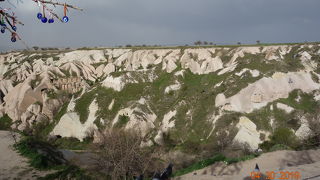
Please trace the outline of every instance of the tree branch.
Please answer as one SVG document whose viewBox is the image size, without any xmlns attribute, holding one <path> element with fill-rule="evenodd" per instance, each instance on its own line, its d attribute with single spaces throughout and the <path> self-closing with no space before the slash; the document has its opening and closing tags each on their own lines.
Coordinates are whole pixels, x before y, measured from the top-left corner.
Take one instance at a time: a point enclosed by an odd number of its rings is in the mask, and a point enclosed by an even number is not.
<svg viewBox="0 0 320 180">
<path fill-rule="evenodd" d="M 55 5 L 59 6 L 63 6 L 66 4 L 63 3 L 55 2 L 44 0 L 32 0 L 37 3 L 39 2 L 45 4 L 51 4 L 55 6 Z M 69 4 L 67 4 L 65 5 L 69 8 L 75 9 L 81 11 L 82 11 L 84 10 L 80 8 Z"/>
</svg>

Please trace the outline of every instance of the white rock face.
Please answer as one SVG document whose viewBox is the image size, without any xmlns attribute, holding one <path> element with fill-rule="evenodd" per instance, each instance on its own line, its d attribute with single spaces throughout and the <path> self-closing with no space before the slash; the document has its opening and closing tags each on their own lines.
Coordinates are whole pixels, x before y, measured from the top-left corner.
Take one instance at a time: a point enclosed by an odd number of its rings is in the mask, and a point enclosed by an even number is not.
<svg viewBox="0 0 320 180">
<path fill-rule="evenodd" d="M 240 72 L 236 73 L 235 74 L 235 75 L 240 76 L 242 76 L 245 72 L 249 71 L 251 73 L 252 77 L 258 77 L 260 74 L 261 73 L 257 70 L 252 70 L 246 68 L 242 69 Z"/>
<path fill-rule="evenodd" d="M 95 115 L 98 109 L 98 106 L 95 100 L 90 104 L 89 109 L 89 113 L 88 118 L 84 124 L 80 123 L 80 118 L 78 114 L 74 112 L 69 112 L 63 115 L 60 120 L 51 133 L 51 135 L 59 135 L 62 137 L 73 137 L 79 139 L 80 141 L 84 141 L 82 140 L 87 137 L 88 133 L 93 130 L 97 129 L 96 125 L 94 123 L 96 117 Z"/>
<path fill-rule="evenodd" d="M 221 93 L 217 95 L 215 101 L 215 106 L 218 107 L 223 105 L 226 104 L 226 98 L 224 94 L 222 93 Z"/>
<path fill-rule="evenodd" d="M 178 82 L 176 82 L 176 84 L 171 85 L 165 88 L 165 93 L 167 94 L 171 91 L 176 91 L 180 89 L 181 88 L 181 84 Z"/>
<path fill-rule="evenodd" d="M 253 111 L 254 109 L 258 109 L 263 107 L 267 105 L 268 103 L 280 98 L 287 98 L 290 92 L 296 89 L 299 89 L 307 93 L 320 88 L 319 84 L 313 81 L 311 75 L 307 72 L 302 71 L 300 72 L 276 73 L 271 77 L 265 77 L 249 85 L 243 89 L 237 94 L 231 97 L 226 99 L 225 104 L 229 104 L 228 110 L 239 112 L 244 112 L 249 113 Z M 222 106 L 221 102 L 219 105 Z"/>
<path fill-rule="evenodd" d="M 122 77 L 116 77 L 108 76 L 102 83 L 105 87 L 114 89 L 116 91 L 120 91 L 124 88 L 125 84 L 125 83 L 122 79 Z"/>
<path fill-rule="evenodd" d="M 108 110 L 112 110 L 115 100 L 114 98 L 110 104 L 109 103 Z"/>
<path fill-rule="evenodd" d="M 152 111 L 150 107 L 146 102 L 144 98 L 141 98 L 141 99 L 129 107 L 120 110 L 115 117 L 112 122 L 112 126 L 114 126 L 119 122 L 120 116 L 126 116 L 130 119 L 129 120 L 125 125 L 125 129 L 133 129 L 139 132 L 141 135 L 143 137 L 151 131 L 155 127 L 154 123 L 157 117 L 157 115 Z M 138 106 L 145 106 L 143 107 L 148 109 L 144 111 Z"/>
<path fill-rule="evenodd" d="M 69 103 L 67 108 L 67 112 L 73 112 L 76 104 L 75 101 L 74 97 L 73 96 Z"/>
<path fill-rule="evenodd" d="M 191 72 L 195 74 L 207 74 L 211 72 L 215 72 L 223 68 L 223 64 L 220 58 L 221 57 L 212 57 L 212 53 L 216 50 L 211 48 L 212 49 L 186 49 L 180 60 L 181 66 L 186 69 L 190 69 Z"/>
<path fill-rule="evenodd" d="M 302 124 L 299 128 L 295 133 L 296 136 L 300 139 L 304 140 L 308 138 L 313 133 L 308 124 Z"/>
<path fill-rule="evenodd" d="M 176 115 L 177 111 L 175 110 L 173 111 L 169 111 L 166 115 L 165 113 L 164 117 L 162 121 L 162 125 L 161 126 L 162 132 L 167 132 L 167 131 L 175 126 L 175 122 L 174 120 L 170 120 Z"/>
<path fill-rule="evenodd" d="M 284 110 L 286 113 L 290 113 L 295 110 L 294 109 L 294 108 L 291 107 L 285 104 L 281 103 L 277 103 L 276 105 L 278 109 Z"/>
<path fill-rule="evenodd" d="M 63 54 L 65 55 L 60 55 L 60 58 L 59 63 L 61 64 L 74 61 L 79 61 L 83 62 L 87 64 L 91 64 L 93 62 L 97 63 L 101 61 L 106 61 L 103 50 L 75 50 L 77 51 L 73 51 Z"/>
<path fill-rule="evenodd" d="M 256 130 L 256 126 L 251 120 L 246 117 L 240 117 L 240 120 L 238 124 L 237 123 L 237 127 L 239 130 L 235 137 L 233 141 L 234 143 L 238 143 L 242 145 L 247 145 L 251 150 L 255 150 L 258 149 L 259 146 L 258 146 L 261 142 L 260 137 L 260 133 Z"/>
<path fill-rule="evenodd" d="M 160 129 L 154 139 L 154 142 L 159 145 L 164 145 L 163 133 Z"/>
<path fill-rule="evenodd" d="M 295 134 L 299 139 L 304 140 L 308 139 L 313 133 L 313 132 L 310 128 L 308 120 L 307 121 L 306 116 L 305 118 L 304 116 L 300 118 L 301 124 L 301 125 L 297 131 L 296 130 Z"/>
<path fill-rule="evenodd" d="M 181 70 L 176 72 L 174 72 L 176 73 L 173 75 L 178 76 L 184 77 L 184 74 L 185 70 Z"/>
</svg>

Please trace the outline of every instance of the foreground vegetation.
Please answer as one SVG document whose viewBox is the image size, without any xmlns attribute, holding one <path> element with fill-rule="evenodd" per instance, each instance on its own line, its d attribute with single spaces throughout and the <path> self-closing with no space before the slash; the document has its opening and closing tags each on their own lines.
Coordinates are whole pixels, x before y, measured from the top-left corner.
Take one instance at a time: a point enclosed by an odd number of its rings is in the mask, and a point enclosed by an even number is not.
<svg viewBox="0 0 320 180">
<path fill-rule="evenodd" d="M 24 136 L 18 143 L 14 145 L 15 149 L 23 156 L 27 158 L 29 161 L 30 166 L 38 170 L 45 171 L 52 170 L 56 172 L 46 175 L 45 177 L 41 177 L 38 179 L 45 180 L 67 179 L 84 180 L 88 180 L 93 179 L 85 171 L 76 166 L 71 164 L 66 160 L 64 158 L 61 152 L 56 149 L 56 147 L 48 143 L 34 138 L 35 137 L 30 137 Z"/>
</svg>

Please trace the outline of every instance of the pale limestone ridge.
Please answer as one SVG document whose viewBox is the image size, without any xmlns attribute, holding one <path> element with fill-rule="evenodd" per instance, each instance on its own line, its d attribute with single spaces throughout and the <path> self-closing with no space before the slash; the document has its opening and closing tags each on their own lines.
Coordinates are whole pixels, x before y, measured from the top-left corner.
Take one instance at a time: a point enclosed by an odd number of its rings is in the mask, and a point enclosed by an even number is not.
<svg viewBox="0 0 320 180">
<path fill-rule="evenodd" d="M 92 89 L 92 84 L 119 92 L 123 91 L 129 84 L 145 83 L 149 85 L 159 79 L 161 73 L 173 74 L 172 78 L 161 90 L 161 94 L 166 97 L 171 96 L 173 98 L 184 90 L 184 80 L 191 74 L 198 77 L 208 75 L 220 78 L 212 87 L 205 87 L 200 93 L 206 94 L 218 92 L 209 100 L 215 103 L 215 108 L 206 115 L 207 121 L 211 123 L 210 131 L 206 135 L 207 139 L 217 131 L 216 124 L 223 115 L 232 112 L 249 113 L 260 109 L 281 98 L 287 98 L 290 93 L 295 90 L 300 90 L 305 93 L 311 93 L 320 89 L 319 76 L 316 70 L 319 64 L 313 60 L 320 52 L 315 45 L 297 47 L 302 50 L 296 54 L 292 54 L 292 61 L 301 63 L 303 69 L 291 71 L 273 72 L 264 72 L 262 67 L 257 66 L 245 68 L 240 68 L 245 61 L 253 61 L 250 56 L 258 55 L 264 58 L 261 62 L 272 63 L 285 61 L 288 55 L 295 47 L 288 45 L 280 45 L 282 46 L 226 47 L 171 49 L 118 49 L 76 50 L 53 53 L 34 52 L 30 53 L 17 52 L 0 55 L 0 116 L 7 114 L 16 123 L 15 127 L 22 130 L 46 119 L 51 121 L 63 103 L 57 96 L 64 91 L 74 94 L 78 93 L 78 99 Z M 119 101 L 115 96 L 103 107 L 99 107 L 95 99 L 89 106 L 89 114 L 85 122 L 81 124 L 79 115 L 75 111 L 77 99 L 73 97 L 67 108 L 67 113 L 63 115 L 51 134 L 66 137 L 74 137 L 82 140 L 86 137 L 89 130 L 99 128 L 93 123 L 99 121 L 102 125 L 120 126 L 125 129 L 134 129 L 140 132 L 146 139 L 147 144 L 163 144 L 163 135 L 175 130 L 177 118 L 181 104 L 188 104 L 188 97 L 183 101 L 178 102 L 160 115 L 156 114 L 155 108 L 149 103 L 151 94 L 145 94 L 139 99 L 121 104 L 121 108 L 116 110 L 115 116 L 110 119 L 98 119 L 96 112 L 102 108 L 113 112 Z M 255 149 L 261 141 L 258 136 L 263 132 L 258 131 L 255 124 L 243 116 L 239 119 L 238 132 L 234 141 L 248 143 L 251 149 Z M 248 76 L 253 80 L 228 97 L 225 91 L 233 87 L 225 86 L 229 79 L 247 80 Z M 300 127 L 295 133 L 298 138 L 307 138 L 311 133 L 308 123 L 301 123 Z M 187 111 L 186 120 L 186 126 L 190 125 L 198 119 L 193 114 L 192 104 Z M 289 114 L 295 111 L 294 107 L 278 102 L 275 106 Z M 314 94 L 315 100 L 319 101 L 320 94 Z M 123 120 L 121 116 L 129 117 Z M 274 125 L 270 118 L 270 124 Z M 234 80 L 234 84 L 239 83 Z M 201 77 L 197 80 L 202 81 Z"/>
</svg>

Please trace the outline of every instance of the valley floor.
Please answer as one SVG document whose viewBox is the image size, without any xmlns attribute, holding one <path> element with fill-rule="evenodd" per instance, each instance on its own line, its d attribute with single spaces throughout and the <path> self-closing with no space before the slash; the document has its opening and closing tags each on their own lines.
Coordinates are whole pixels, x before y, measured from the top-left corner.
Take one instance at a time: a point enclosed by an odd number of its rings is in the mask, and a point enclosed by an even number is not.
<svg viewBox="0 0 320 180">
<path fill-rule="evenodd" d="M 320 149 L 315 150 L 297 151 L 279 151 L 262 154 L 262 155 L 254 159 L 229 165 L 227 165 L 221 162 L 212 165 L 206 168 L 199 170 L 193 172 L 174 179 L 175 180 L 251 180 L 251 173 L 254 169 L 257 163 L 259 166 L 261 174 L 267 175 L 268 172 L 275 172 L 275 179 L 279 179 L 312 180 L 320 180 Z M 292 172 L 298 172 L 302 177 L 297 179 L 288 176 L 281 178 L 281 172 L 285 173 L 285 172 Z"/>
<path fill-rule="evenodd" d="M 19 155 L 13 148 L 14 140 L 9 131 L 0 131 L 0 180 L 13 179 L 17 180 L 20 179 L 26 180 L 31 179 L 37 179 L 37 177 L 42 177 L 49 173 L 45 171 L 38 171 L 28 165 L 27 159 Z"/>
<path fill-rule="evenodd" d="M 178 177 L 174 178 L 174 180 L 251 180 L 250 176 L 255 167 L 256 163 L 259 165 L 261 173 L 266 174 L 269 172 L 278 172 L 275 179 L 280 179 L 281 175 L 279 172 L 299 172 L 301 179 L 320 180 L 320 149 L 315 150 L 295 151 L 279 151 L 262 154 L 262 155 L 254 159 L 229 165 L 222 162 L 217 163 L 203 169 Z M 51 172 L 38 171 L 28 165 L 27 159 L 21 156 L 15 151 L 13 149 L 14 140 L 8 131 L 0 131 L 0 179 L 37 179 L 37 177 L 42 177 Z M 295 178 L 288 177 L 283 179 L 296 179 Z"/>
</svg>

